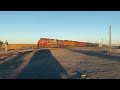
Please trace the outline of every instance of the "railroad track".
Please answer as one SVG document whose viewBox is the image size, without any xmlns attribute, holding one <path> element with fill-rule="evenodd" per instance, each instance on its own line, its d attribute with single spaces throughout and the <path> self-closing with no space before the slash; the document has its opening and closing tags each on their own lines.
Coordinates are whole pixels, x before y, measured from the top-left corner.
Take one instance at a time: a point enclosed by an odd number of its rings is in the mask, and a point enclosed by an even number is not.
<svg viewBox="0 0 120 90">
<path fill-rule="evenodd" d="M 25 51 L 12 52 L 4 53 L 0 54 L 0 60 L 3 60 L 14 55 L 16 55 L 28 53 L 33 51 L 34 50 L 29 50 L 28 52 L 27 50 Z"/>
</svg>

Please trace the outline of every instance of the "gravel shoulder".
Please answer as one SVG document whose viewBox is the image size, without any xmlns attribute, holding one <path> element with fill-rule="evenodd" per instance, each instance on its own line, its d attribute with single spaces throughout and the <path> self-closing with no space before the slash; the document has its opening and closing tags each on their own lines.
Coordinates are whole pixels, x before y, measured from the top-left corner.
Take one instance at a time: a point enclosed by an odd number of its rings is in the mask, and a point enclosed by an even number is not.
<svg viewBox="0 0 120 90">
<path fill-rule="evenodd" d="M 47 48 L 35 50 L 31 52 L 24 53 L 20 53 L 16 55 L 13 55 L 9 57 L 4 59 L 4 62 L 0 63 L 0 78 L 3 79 L 45 79 L 120 79 L 120 55 L 118 54 L 108 53 L 104 52 L 100 49 L 99 49 L 81 48 L 72 47 L 70 48 Z"/>
</svg>

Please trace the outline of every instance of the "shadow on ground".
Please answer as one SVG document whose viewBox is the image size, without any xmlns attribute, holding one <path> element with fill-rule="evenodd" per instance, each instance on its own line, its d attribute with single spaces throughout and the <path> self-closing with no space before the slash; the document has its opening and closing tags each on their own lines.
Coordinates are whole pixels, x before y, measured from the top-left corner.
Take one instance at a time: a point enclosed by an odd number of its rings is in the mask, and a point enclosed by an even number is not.
<svg viewBox="0 0 120 90">
<path fill-rule="evenodd" d="M 9 78 L 9 76 L 13 70 L 14 70 L 18 67 L 20 66 L 23 61 L 22 62 L 21 57 L 25 56 L 24 55 L 23 53 L 20 53 L 14 57 L 12 57 L 6 58 L 4 61 L 3 59 L 4 62 L 0 64 L 0 77 L 1 79 L 5 79 Z M 5 61 L 7 59 L 8 59 L 9 60 Z"/>
<path fill-rule="evenodd" d="M 93 56 L 106 59 L 113 60 L 120 62 L 120 56 L 116 55 L 112 55 L 105 52 L 98 52 L 100 51 L 96 52 L 98 51 L 85 50 L 74 50 L 70 48 L 67 49 L 71 50 L 75 52 L 81 53 L 86 55 Z"/>
<path fill-rule="evenodd" d="M 50 50 L 46 49 L 44 50 L 39 50 L 36 52 L 35 53 L 27 65 L 21 72 L 17 77 L 16 79 L 67 79 L 69 75 L 62 65 L 57 61 L 51 53 Z"/>
<path fill-rule="evenodd" d="M 3 67 L 7 69 L 8 68 L 9 70 L 9 66 L 16 66 L 17 64 L 20 65 L 21 63 L 20 64 L 21 60 L 19 60 L 20 58 L 24 56 L 24 54 L 22 53 L 17 54 L 19 55 L 15 55 L 17 56 L 13 58 L 9 59 L 10 58 L 11 57 L 8 58 L 2 59 L 4 60 L 1 60 L 5 62 L 3 63 L 0 65 L 0 69 L 3 69 Z M 6 59 L 10 60 L 5 61 Z"/>
</svg>

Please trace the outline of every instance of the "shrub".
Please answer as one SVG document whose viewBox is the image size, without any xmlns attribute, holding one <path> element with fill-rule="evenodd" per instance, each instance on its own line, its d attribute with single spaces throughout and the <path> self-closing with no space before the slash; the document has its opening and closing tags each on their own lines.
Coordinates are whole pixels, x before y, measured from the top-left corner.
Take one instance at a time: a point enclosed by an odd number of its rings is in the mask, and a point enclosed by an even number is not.
<svg viewBox="0 0 120 90">
<path fill-rule="evenodd" d="M 1 47 L 3 43 L 0 39 L 0 45 Z"/>
</svg>

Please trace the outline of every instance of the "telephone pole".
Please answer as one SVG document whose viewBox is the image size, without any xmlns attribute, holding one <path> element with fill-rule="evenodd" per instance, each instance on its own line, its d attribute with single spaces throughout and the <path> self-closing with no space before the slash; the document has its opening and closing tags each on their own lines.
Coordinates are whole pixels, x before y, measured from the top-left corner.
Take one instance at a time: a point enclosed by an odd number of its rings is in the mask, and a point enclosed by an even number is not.
<svg viewBox="0 0 120 90">
<path fill-rule="evenodd" d="M 109 27 L 109 52 L 111 52 L 111 24 Z"/>
<path fill-rule="evenodd" d="M 102 48 L 103 46 L 103 37 L 102 39 Z"/>
</svg>

